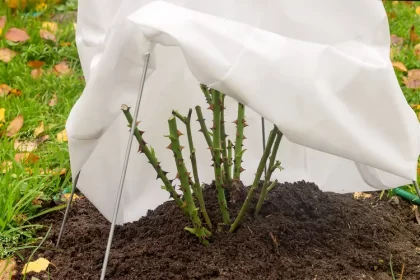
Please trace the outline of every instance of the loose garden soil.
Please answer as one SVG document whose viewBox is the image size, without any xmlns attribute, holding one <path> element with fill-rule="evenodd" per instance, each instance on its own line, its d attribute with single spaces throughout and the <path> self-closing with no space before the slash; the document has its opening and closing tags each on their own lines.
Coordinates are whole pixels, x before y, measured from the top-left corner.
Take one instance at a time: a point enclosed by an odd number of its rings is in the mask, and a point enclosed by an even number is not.
<svg viewBox="0 0 420 280">
<path fill-rule="evenodd" d="M 189 222 L 173 202 L 166 202 L 137 221 L 116 228 L 106 279 L 267 279 L 307 280 L 364 279 L 385 280 L 392 279 L 390 261 L 391 256 L 395 279 L 399 279 L 404 266 L 402 280 L 420 280 L 420 228 L 411 204 L 397 198 L 380 200 L 377 192 L 370 198 L 355 200 L 351 194 L 344 195 L 322 192 L 312 183 L 298 182 L 281 184 L 271 191 L 258 217 L 249 216 L 235 234 L 215 233 L 208 247 L 199 244 L 195 237 L 183 229 Z M 85 197 L 73 204 L 59 251 L 52 249 L 56 241 L 64 212 L 57 212 L 43 218 L 40 222 L 46 225 L 53 225 L 50 236 L 44 245 L 51 249 L 39 250 L 33 258 L 45 257 L 55 265 L 50 265 L 49 275 L 28 273 L 42 279 L 99 279 L 110 225 Z M 210 217 L 216 223 L 221 221 L 214 187 L 206 187 L 204 192 Z M 238 211 L 239 205 L 230 205 L 233 218 Z"/>
</svg>

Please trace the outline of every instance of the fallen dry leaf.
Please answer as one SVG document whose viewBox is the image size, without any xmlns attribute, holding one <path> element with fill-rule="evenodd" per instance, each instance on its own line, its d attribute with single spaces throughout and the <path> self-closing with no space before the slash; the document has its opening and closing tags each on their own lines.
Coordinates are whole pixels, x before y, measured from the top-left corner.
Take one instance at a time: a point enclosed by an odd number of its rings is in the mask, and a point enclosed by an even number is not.
<svg viewBox="0 0 420 280">
<path fill-rule="evenodd" d="M 410 7 L 413 6 L 414 2 L 413 4 L 413 1 L 402 1 L 404 4 Z"/>
<path fill-rule="evenodd" d="M 0 19 L 0 29 L 3 29 L 5 26 L 7 21 L 7 17 L 5 16 L 1 16 Z"/>
<path fill-rule="evenodd" d="M 37 69 L 32 69 L 31 72 L 31 76 L 33 79 L 37 79 L 41 78 L 42 74 L 43 73 L 41 68 L 35 68 Z"/>
<path fill-rule="evenodd" d="M 399 1 L 392 1 L 392 5 L 395 6 L 399 4 Z"/>
<path fill-rule="evenodd" d="M 13 162 L 11 161 L 5 161 L 1 163 L 0 168 L 0 172 L 4 174 L 8 172 L 11 168 L 13 164 Z"/>
<path fill-rule="evenodd" d="M 27 5 L 27 0 L 7 0 L 4 2 L 6 2 L 8 7 L 14 9 L 20 8 L 22 9 L 26 7 Z"/>
<path fill-rule="evenodd" d="M 43 121 L 41 121 L 38 126 L 35 130 L 34 132 L 34 136 L 37 137 L 44 132 L 44 125 Z"/>
<path fill-rule="evenodd" d="M 7 109 L 3 108 L 0 108 L 0 127 L 2 127 L 4 125 L 5 121 L 5 110 Z"/>
<path fill-rule="evenodd" d="M 17 54 L 18 53 L 14 51 L 7 48 L 0 48 L 0 60 L 1 60 L 6 63 L 10 62 Z"/>
<path fill-rule="evenodd" d="M 418 41 L 419 37 L 416 32 L 415 29 L 414 24 L 410 29 L 410 39 L 413 43 L 414 42 Z"/>
<path fill-rule="evenodd" d="M 17 140 L 14 142 L 14 146 L 15 150 L 22 152 L 31 152 L 37 149 L 39 145 L 49 139 L 49 137 L 48 135 L 44 135 L 32 141 L 22 141 Z"/>
<path fill-rule="evenodd" d="M 17 89 L 11 89 L 10 94 L 13 95 L 17 96 L 21 96 L 22 94 L 21 90 Z"/>
<path fill-rule="evenodd" d="M 0 260 L 0 280 L 5 280 L 14 279 L 14 277 L 17 273 L 16 266 L 17 268 L 17 265 L 14 259 L 6 259 L 4 260 Z"/>
<path fill-rule="evenodd" d="M 403 45 L 404 41 L 404 39 L 400 37 L 399 37 L 396 35 L 392 34 L 390 37 L 391 41 L 391 44 L 395 46 L 399 46 Z"/>
<path fill-rule="evenodd" d="M 40 258 L 35 261 L 27 263 L 25 265 L 22 271 L 22 274 L 25 274 L 30 272 L 34 272 L 38 273 L 42 271 L 46 271 L 50 263 L 47 259 L 43 258 Z"/>
<path fill-rule="evenodd" d="M 17 153 L 14 158 L 16 162 L 27 164 L 33 164 L 39 161 L 40 157 L 32 153 Z"/>
<path fill-rule="evenodd" d="M 30 38 L 26 31 L 21 29 L 15 28 L 11 28 L 6 32 L 5 36 L 5 39 L 14 42 L 25 42 L 29 40 Z"/>
<path fill-rule="evenodd" d="M 48 104 L 50 107 L 56 106 L 58 102 L 58 98 L 56 94 L 54 93 L 53 97 L 51 99 Z"/>
<path fill-rule="evenodd" d="M 416 14 L 420 15 L 420 7 L 417 7 L 415 11 L 416 13 Z"/>
<path fill-rule="evenodd" d="M 41 68 L 45 63 L 45 62 L 37 60 L 33 60 L 35 61 L 30 61 L 26 64 L 30 67 L 33 68 Z"/>
<path fill-rule="evenodd" d="M 4 97 L 8 95 L 10 92 L 12 88 L 5 84 L 0 84 L 0 97 Z"/>
<path fill-rule="evenodd" d="M 61 41 L 60 46 L 65 47 L 71 46 L 71 42 L 62 42 Z"/>
<path fill-rule="evenodd" d="M 68 202 L 70 199 L 71 194 L 62 194 L 61 196 L 64 201 Z M 74 201 L 80 199 L 80 197 L 76 194 L 74 194 L 73 197 L 72 201 Z"/>
<path fill-rule="evenodd" d="M 40 170 L 40 174 L 43 175 L 47 174 L 52 175 L 57 175 L 62 176 L 66 174 L 67 170 L 68 169 L 63 168 L 61 169 L 57 168 L 52 170 L 48 168 L 44 169 L 46 170 L 42 169 Z"/>
<path fill-rule="evenodd" d="M 41 29 L 40 32 L 40 36 L 42 39 L 49 40 L 56 42 L 56 38 L 54 34 L 53 34 L 47 30 L 43 29 Z"/>
<path fill-rule="evenodd" d="M 58 31 L 58 27 L 57 23 L 53 22 L 42 22 L 42 28 L 49 31 L 50 32 L 54 34 Z"/>
<path fill-rule="evenodd" d="M 57 134 L 57 141 L 60 142 L 67 142 L 68 140 L 68 138 L 67 133 L 65 128 L 64 130 Z"/>
<path fill-rule="evenodd" d="M 407 68 L 406 67 L 402 62 L 401 62 L 396 61 L 392 62 L 393 67 L 396 68 L 401 71 L 406 72 L 407 72 Z"/>
<path fill-rule="evenodd" d="M 22 127 L 24 122 L 24 120 L 23 115 L 19 115 L 14 119 L 13 119 L 7 128 L 7 134 L 5 134 L 9 137 L 12 137 L 17 134 Z"/>
<path fill-rule="evenodd" d="M 372 196 L 371 194 L 360 192 L 355 192 L 353 195 L 353 196 L 355 199 L 359 199 L 363 198 L 361 199 L 371 198 Z"/>
<path fill-rule="evenodd" d="M 403 81 L 407 88 L 414 88 L 412 89 L 420 88 L 420 69 L 413 69 L 408 71 L 408 75 L 407 77 L 403 77 Z"/>
<path fill-rule="evenodd" d="M 72 72 L 72 71 L 68 65 L 67 62 L 63 61 L 54 66 L 53 71 L 57 76 L 68 74 L 71 74 Z"/>
<path fill-rule="evenodd" d="M 40 196 L 38 196 L 33 200 L 32 201 L 32 205 L 42 205 L 43 203 L 43 202 L 40 198 Z"/>
</svg>

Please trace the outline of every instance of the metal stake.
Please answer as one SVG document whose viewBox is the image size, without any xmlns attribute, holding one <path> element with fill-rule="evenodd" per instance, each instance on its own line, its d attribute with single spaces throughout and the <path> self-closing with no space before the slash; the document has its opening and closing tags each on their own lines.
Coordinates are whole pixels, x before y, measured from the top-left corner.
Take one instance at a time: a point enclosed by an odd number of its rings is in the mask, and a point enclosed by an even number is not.
<svg viewBox="0 0 420 280">
<path fill-rule="evenodd" d="M 262 116 L 261 118 L 262 128 L 262 138 L 263 144 L 262 142 L 263 149 L 263 153 L 264 153 L 266 146 L 266 142 L 265 125 L 265 120 Z M 264 168 L 264 178 L 266 177 L 267 171 L 267 163 Z"/>
<path fill-rule="evenodd" d="M 131 129 L 124 160 L 122 172 L 115 205 L 113 215 L 111 227 L 108 240 L 104 259 L 103 263 L 101 276 L 100 279 L 104 280 L 106 272 L 112 241 L 118 212 L 121 200 L 122 193 L 128 164 L 134 133 L 135 130 L 134 127 L 136 124 L 138 114 L 142 97 L 145 81 L 149 62 L 150 54 L 146 54 L 145 57 L 145 62 L 142 75 L 141 80 L 138 97 L 136 102 L 134 114 L 134 118 Z"/>
<path fill-rule="evenodd" d="M 413 181 L 413 184 L 416 190 L 418 196 L 420 199 L 420 192 L 419 187 L 417 181 Z"/>
<path fill-rule="evenodd" d="M 56 248 L 58 248 L 62 237 L 66 222 L 67 222 L 69 212 L 71 204 L 75 191 L 77 187 L 77 183 L 80 175 L 80 170 L 76 175 L 72 190 L 68 201 L 67 204 L 64 216 L 56 244 Z"/>
</svg>

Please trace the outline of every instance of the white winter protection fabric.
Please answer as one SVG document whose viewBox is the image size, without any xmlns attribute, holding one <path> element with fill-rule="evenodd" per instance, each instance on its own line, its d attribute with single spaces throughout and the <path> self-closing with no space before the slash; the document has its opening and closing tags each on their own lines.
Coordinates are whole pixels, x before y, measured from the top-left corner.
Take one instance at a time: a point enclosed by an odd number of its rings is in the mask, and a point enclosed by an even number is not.
<svg viewBox="0 0 420 280">
<path fill-rule="evenodd" d="M 242 178 L 245 184 L 251 183 L 262 153 L 261 116 L 265 118 L 267 135 L 274 123 L 284 134 L 278 155 L 284 170 L 273 175 L 279 182 L 304 180 L 315 182 L 322 190 L 340 193 L 390 188 L 409 183 L 416 178 L 416 168 L 420 147 L 420 128 L 417 118 L 403 96 L 389 58 L 390 36 L 386 14 L 381 2 L 377 0 L 338 1 L 334 0 L 193 0 L 154 1 L 150 0 L 79 0 L 77 27 L 77 44 L 86 81 L 86 88 L 72 110 L 67 123 L 72 170 L 74 175 L 81 169 L 78 187 L 107 219 L 111 219 L 129 133 L 126 120 L 120 109 L 123 103 L 133 107 L 137 97 L 146 54 L 152 53 L 138 119 L 146 141 L 153 146 L 164 169 L 172 179 L 176 174 L 172 152 L 167 149 L 168 120 L 174 108 L 184 115 L 198 104 L 202 107 L 210 128 L 211 115 L 199 86 L 203 83 L 226 94 L 226 129 L 230 139 L 234 140 L 237 101 L 246 105 L 245 149 Z M 137 153 L 138 145 L 134 141 L 117 223 L 134 221 L 169 198 L 144 155 Z M 214 177 L 210 155 L 197 122 L 193 126 L 200 181 L 209 183 Z M 187 147 L 183 154 L 188 159 Z M 185 136 L 183 144 L 188 147 Z"/>
</svg>

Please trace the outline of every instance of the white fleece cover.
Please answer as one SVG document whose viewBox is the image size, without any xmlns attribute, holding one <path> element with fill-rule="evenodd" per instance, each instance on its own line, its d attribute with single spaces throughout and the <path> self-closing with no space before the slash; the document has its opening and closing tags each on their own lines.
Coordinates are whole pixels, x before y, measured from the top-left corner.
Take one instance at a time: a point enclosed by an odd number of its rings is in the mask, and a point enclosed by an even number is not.
<svg viewBox="0 0 420 280">
<path fill-rule="evenodd" d="M 246 105 L 246 116 L 249 126 L 245 130 L 245 145 L 243 181 L 247 184 L 251 183 L 262 152 L 261 115 L 267 120 L 267 135 L 273 123 L 285 134 L 277 156 L 286 170 L 273 174 L 280 182 L 304 180 L 315 182 L 322 190 L 340 193 L 392 188 L 409 183 L 416 178 L 416 169 L 420 146 L 420 126 L 415 114 L 407 103 L 399 86 L 389 58 L 390 37 L 386 13 L 380 0 L 339 1 L 335 0 L 193 0 L 172 0 L 164 1 L 142 0 L 79 0 L 77 27 L 77 44 L 87 84 L 82 95 L 73 108 L 67 122 L 71 165 L 74 176 L 80 170 L 79 188 L 107 219 L 111 220 L 129 132 L 126 119 L 119 108 L 123 103 L 133 107 L 137 96 L 146 53 L 152 53 L 139 116 L 146 141 L 152 144 L 170 179 L 176 175 L 172 152 L 164 148 L 170 143 L 164 136 L 168 134 L 167 122 L 173 108 L 187 115 L 188 109 L 201 104 L 210 127 L 211 117 L 198 83 L 204 83 L 228 95 L 226 115 L 227 134 L 234 139 L 235 127 L 232 123 L 236 118 L 237 111 L 236 100 Z M 169 198 L 168 193 L 160 188 L 161 183 L 143 154 L 136 153 L 138 148 L 136 143 L 132 149 L 118 220 L 119 224 L 137 219 Z M 200 180 L 209 183 L 214 177 L 208 149 L 195 121 L 193 125 Z M 183 155 L 188 158 L 189 151 L 186 147 Z M 186 136 L 183 145 L 188 146 Z"/>
</svg>

